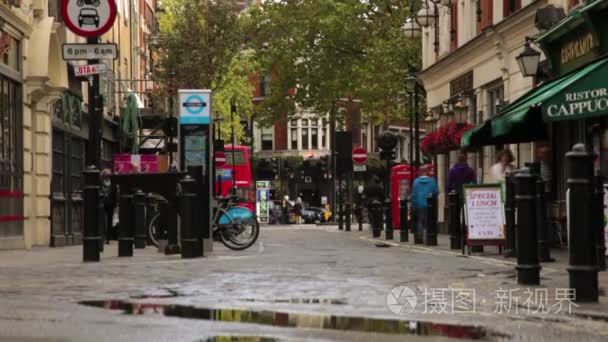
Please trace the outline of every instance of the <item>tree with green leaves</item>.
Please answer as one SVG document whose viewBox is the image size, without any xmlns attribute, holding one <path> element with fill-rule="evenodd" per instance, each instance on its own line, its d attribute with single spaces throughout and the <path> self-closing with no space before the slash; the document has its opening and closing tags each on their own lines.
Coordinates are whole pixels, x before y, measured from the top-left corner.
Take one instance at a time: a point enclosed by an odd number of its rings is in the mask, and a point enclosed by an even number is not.
<svg viewBox="0 0 608 342">
<path fill-rule="evenodd" d="M 346 101 L 359 100 L 364 114 L 373 120 L 380 121 L 392 117 L 404 117 L 404 84 L 409 65 L 419 66 L 419 42 L 407 40 L 401 28 L 411 13 L 407 2 L 396 0 L 279 0 L 266 2 L 261 6 L 250 11 L 246 30 L 251 36 L 250 44 L 255 49 L 257 57 L 263 71 L 272 76 L 270 95 L 266 96 L 257 113 L 261 121 L 272 122 L 281 114 L 295 115 L 300 107 L 310 109 L 319 114 L 341 115 L 337 108 Z"/>
<path fill-rule="evenodd" d="M 241 2 L 236 0 L 165 0 L 162 5 L 163 11 L 159 21 L 160 27 L 160 39 L 158 44 L 155 76 L 161 86 L 157 103 L 166 103 L 169 96 L 175 96 L 176 89 L 211 89 L 213 93 L 213 114 L 219 113 L 223 119 L 221 127 L 224 138 L 230 137 L 230 103 L 234 102 L 238 108 L 234 120 L 237 142 L 244 133 L 239 118 L 250 118 L 252 111 L 251 95 L 254 91 L 248 77 L 257 72 L 252 52 L 243 49 L 244 37 Z"/>
</svg>

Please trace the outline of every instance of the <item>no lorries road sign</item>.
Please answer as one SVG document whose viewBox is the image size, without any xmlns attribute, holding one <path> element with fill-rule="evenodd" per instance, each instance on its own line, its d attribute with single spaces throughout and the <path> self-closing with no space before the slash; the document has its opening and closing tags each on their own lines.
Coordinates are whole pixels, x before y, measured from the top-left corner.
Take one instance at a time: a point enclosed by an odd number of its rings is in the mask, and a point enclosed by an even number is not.
<svg viewBox="0 0 608 342">
<path fill-rule="evenodd" d="M 108 70 L 107 69 L 105 64 L 92 64 L 88 65 L 74 66 L 74 73 L 76 77 L 95 75 L 104 73 Z"/>
<path fill-rule="evenodd" d="M 117 59 L 118 55 L 118 49 L 116 44 L 109 43 L 101 44 L 83 44 L 72 43 L 68 44 L 62 44 L 63 60 L 82 60 L 105 59 Z"/>
<path fill-rule="evenodd" d="M 98 37 L 102 35 L 110 29 L 115 21 L 117 8 L 114 0 L 62 0 L 61 7 L 61 11 L 66 25 L 71 31 L 80 36 L 85 37 Z"/>
<path fill-rule="evenodd" d="M 358 165 L 364 164 L 367 162 L 368 158 L 367 150 L 365 148 L 357 147 L 359 148 L 354 148 L 352 152 L 352 159 L 355 165 L 356 164 L 360 164 Z"/>
</svg>

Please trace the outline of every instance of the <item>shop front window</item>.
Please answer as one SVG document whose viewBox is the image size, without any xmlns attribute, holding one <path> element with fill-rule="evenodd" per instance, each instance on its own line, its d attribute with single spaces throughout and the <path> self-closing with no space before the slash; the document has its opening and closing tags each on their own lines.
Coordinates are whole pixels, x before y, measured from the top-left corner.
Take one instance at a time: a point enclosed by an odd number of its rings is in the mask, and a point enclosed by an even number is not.
<svg viewBox="0 0 608 342">
<path fill-rule="evenodd" d="M 16 39 L 6 32 L 0 32 L 0 53 L 2 56 L 2 64 L 16 71 L 20 71 L 20 42 Z"/>
<path fill-rule="evenodd" d="M 305 150 L 309 149 L 309 122 L 306 118 L 301 120 L 302 124 L 301 130 L 302 140 L 302 149 Z"/>
</svg>

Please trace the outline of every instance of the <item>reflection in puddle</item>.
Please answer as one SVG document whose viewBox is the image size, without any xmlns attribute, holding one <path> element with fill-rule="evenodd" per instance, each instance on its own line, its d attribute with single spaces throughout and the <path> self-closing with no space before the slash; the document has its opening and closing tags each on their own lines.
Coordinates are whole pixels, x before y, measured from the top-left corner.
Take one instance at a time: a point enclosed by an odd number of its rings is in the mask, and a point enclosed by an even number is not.
<svg viewBox="0 0 608 342">
<path fill-rule="evenodd" d="M 291 304 L 320 304 L 324 305 L 328 304 L 333 305 L 345 305 L 347 304 L 345 300 L 341 299 L 317 298 L 299 298 L 279 299 L 269 300 L 263 299 L 245 298 L 241 301 L 250 302 L 272 303 Z"/>
<path fill-rule="evenodd" d="M 269 337 L 249 336 L 215 336 L 213 337 L 207 338 L 200 341 L 201 342 L 277 342 L 281 340 Z"/>
<path fill-rule="evenodd" d="M 249 323 L 282 327 L 324 329 L 397 334 L 412 334 L 424 336 L 442 336 L 454 338 L 477 339 L 488 337 L 488 333 L 484 328 L 476 326 L 390 319 L 343 316 L 305 314 L 269 311 L 256 311 L 241 309 L 217 309 L 201 308 L 192 306 L 148 303 L 133 303 L 121 300 L 99 301 L 92 300 L 79 302 L 83 305 L 115 310 L 121 310 L 126 314 L 136 315 L 151 314 L 156 314 L 173 317 L 214 321 Z"/>
</svg>

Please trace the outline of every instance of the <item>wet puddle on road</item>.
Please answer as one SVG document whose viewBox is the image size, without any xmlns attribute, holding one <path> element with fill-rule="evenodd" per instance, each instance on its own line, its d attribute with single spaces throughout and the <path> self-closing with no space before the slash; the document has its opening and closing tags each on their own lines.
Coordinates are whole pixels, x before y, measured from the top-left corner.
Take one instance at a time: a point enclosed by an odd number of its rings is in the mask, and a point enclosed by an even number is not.
<svg viewBox="0 0 608 342">
<path fill-rule="evenodd" d="M 494 337 L 507 337 L 487 330 L 482 327 L 469 325 L 461 325 L 433 322 L 415 321 L 347 316 L 304 314 L 263 310 L 257 311 L 242 309 L 214 309 L 183 305 L 129 302 L 122 300 L 92 300 L 78 302 L 83 305 L 113 310 L 121 310 L 124 314 L 133 315 L 155 314 L 173 317 L 213 321 L 247 323 L 280 327 L 338 330 L 362 332 L 428 336 L 440 336 L 444 337 L 479 340 Z"/>
<path fill-rule="evenodd" d="M 247 336 L 216 336 L 200 340 L 200 342 L 277 342 L 281 340 L 275 338 L 269 337 Z"/>
<path fill-rule="evenodd" d="M 270 300 L 249 298 L 245 298 L 241 301 L 248 302 L 268 303 L 287 304 L 313 304 L 328 305 L 326 304 L 333 305 L 345 305 L 347 304 L 346 300 L 342 299 L 318 298 L 299 298 L 277 299 Z"/>
</svg>

